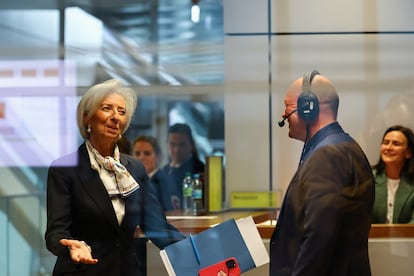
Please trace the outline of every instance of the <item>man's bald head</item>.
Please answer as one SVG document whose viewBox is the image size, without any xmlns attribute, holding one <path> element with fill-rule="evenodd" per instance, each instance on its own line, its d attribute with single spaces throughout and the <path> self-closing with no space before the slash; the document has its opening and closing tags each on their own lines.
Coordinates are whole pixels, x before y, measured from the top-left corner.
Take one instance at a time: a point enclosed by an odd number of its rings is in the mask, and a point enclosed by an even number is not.
<svg viewBox="0 0 414 276">
<path fill-rule="evenodd" d="M 304 92 L 302 86 L 304 80 L 303 77 L 297 79 L 291 84 L 286 93 L 285 100 L 285 110 L 282 115 L 283 117 L 288 119 L 289 125 L 289 137 L 304 141 L 323 127 L 337 120 L 337 116 L 339 104 L 339 98 L 335 88 L 329 79 L 319 74 L 315 74 L 309 86 L 305 85 L 305 89 L 308 89 L 317 97 L 318 101 L 319 111 L 314 119 L 308 123 L 310 128 L 309 137 L 306 133 L 305 121 L 298 116 L 298 112 L 291 113 L 299 108 L 298 97 Z"/>
</svg>

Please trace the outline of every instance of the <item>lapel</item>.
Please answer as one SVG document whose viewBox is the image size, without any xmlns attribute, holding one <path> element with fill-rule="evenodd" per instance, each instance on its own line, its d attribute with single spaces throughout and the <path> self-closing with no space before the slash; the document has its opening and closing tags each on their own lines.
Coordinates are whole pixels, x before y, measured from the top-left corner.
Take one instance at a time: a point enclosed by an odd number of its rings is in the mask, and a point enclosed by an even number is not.
<svg viewBox="0 0 414 276">
<path fill-rule="evenodd" d="M 79 176 L 81 180 L 81 183 L 88 194 L 90 200 L 91 200 L 96 204 L 97 208 L 101 209 L 103 214 L 106 216 L 110 224 L 118 231 L 120 231 L 120 229 L 112 203 L 104 186 L 99 176 L 98 172 L 91 168 L 89 156 L 86 147 L 85 143 L 80 146 L 79 151 Z"/>
<path fill-rule="evenodd" d="M 408 198 L 413 191 L 412 187 L 402 178 L 401 178 L 396 194 L 395 198 L 394 207 L 394 217 L 393 222 L 397 222 L 400 216 L 402 210 Z"/>
<path fill-rule="evenodd" d="M 142 182 L 140 177 L 141 175 L 145 176 L 146 175 L 144 170 L 142 166 L 142 171 L 136 166 L 128 160 L 128 155 L 121 153 L 120 156 L 120 161 L 125 167 L 139 185 L 140 187 L 126 198 L 125 199 L 125 215 L 121 225 L 122 228 L 128 227 L 132 226 L 133 227 L 142 223 L 143 218 L 144 214 L 144 207 L 141 205 L 144 204 L 141 200 L 142 189 L 145 187 L 140 183 Z"/>
<path fill-rule="evenodd" d="M 386 178 L 385 174 L 379 174 L 381 175 L 376 175 L 375 196 L 375 208 L 377 211 L 381 219 L 385 223 L 387 215 L 387 207 L 388 203 L 387 198 L 387 189 Z"/>
</svg>

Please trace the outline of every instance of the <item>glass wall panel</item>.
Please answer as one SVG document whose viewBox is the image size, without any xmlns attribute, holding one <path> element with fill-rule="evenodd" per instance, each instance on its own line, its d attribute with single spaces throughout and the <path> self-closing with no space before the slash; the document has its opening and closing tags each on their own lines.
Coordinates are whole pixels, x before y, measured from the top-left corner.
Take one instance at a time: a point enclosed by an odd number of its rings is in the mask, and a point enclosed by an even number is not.
<svg viewBox="0 0 414 276">
<path fill-rule="evenodd" d="M 119 78 L 137 91 L 139 103 L 131 125 L 125 135 L 130 143 L 139 135 L 148 134 L 158 138 L 163 152 L 162 164 L 168 163 L 167 148 L 167 128 L 175 122 L 188 122 L 195 133 L 197 146 L 203 158 L 209 155 L 225 156 L 225 188 L 224 208 L 231 208 L 230 197 L 233 191 L 274 191 L 278 193 L 277 207 L 297 166 L 303 143 L 287 138 L 287 127 L 279 128 L 277 123 L 284 109 L 284 92 L 292 81 L 311 69 L 317 69 L 333 81 L 340 96 L 339 120 L 345 130 L 359 142 L 372 164 L 377 161 L 381 136 L 385 129 L 392 124 L 401 124 L 414 128 L 412 107 L 414 103 L 414 32 L 409 11 L 413 4 L 406 0 L 397 1 L 391 6 L 384 0 L 363 2 L 355 0 L 327 4 L 319 0 L 307 3 L 302 1 L 230 0 L 85 1 L 81 0 L 57 1 L 68 5 L 58 8 L 56 1 L 40 0 L 38 8 L 31 1 L 17 0 L 0 2 L 0 150 L 0 256 L 0 275 L 50 275 L 55 258 L 44 246 L 45 214 L 45 188 L 48 163 L 59 155 L 75 150 L 81 140 L 75 124 L 75 106 L 81 95 L 93 84 L 111 78 Z M 42 76 L 30 66 L 41 64 L 61 64 L 62 60 L 72 64 L 70 78 L 47 69 Z M 200 9 L 199 22 L 191 18 L 191 5 L 198 2 Z M 21 146 L 10 147 L 10 137 Z M 53 78 L 52 84 L 45 82 L 46 76 Z M 10 64 L 19 64 L 20 71 Z"/>
<path fill-rule="evenodd" d="M 284 109 L 284 94 L 291 81 L 299 77 L 305 72 L 315 68 L 332 80 L 340 96 L 340 102 L 338 119 L 346 131 L 352 135 L 360 144 L 366 153 L 371 164 L 375 164 L 379 157 L 379 151 L 382 135 L 386 128 L 394 124 L 402 124 L 414 128 L 412 117 L 411 106 L 414 100 L 414 81 L 412 77 L 414 73 L 414 55 L 410 49 L 414 46 L 414 35 L 410 34 L 356 34 L 290 35 L 272 37 L 272 74 L 274 82 L 272 86 L 273 106 L 275 120 L 279 119 Z M 274 156 L 275 160 L 274 187 L 285 187 L 296 168 L 302 145 L 287 138 L 287 128 L 280 128 L 275 125 L 274 130 L 275 135 L 274 144 Z"/>
</svg>

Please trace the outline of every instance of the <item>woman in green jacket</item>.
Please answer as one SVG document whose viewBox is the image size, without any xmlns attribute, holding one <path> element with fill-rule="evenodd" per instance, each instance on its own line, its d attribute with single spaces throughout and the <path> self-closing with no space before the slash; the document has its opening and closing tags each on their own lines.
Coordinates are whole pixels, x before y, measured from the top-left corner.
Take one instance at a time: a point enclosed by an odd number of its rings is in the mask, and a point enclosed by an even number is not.
<svg viewBox="0 0 414 276">
<path fill-rule="evenodd" d="M 378 163 L 373 166 L 373 172 L 375 179 L 375 198 L 373 216 L 373 223 L 414 223 L 414 159 L 413 155 L 414 151 L 414 135 L 411 129 L 398 125 L 388 127 L 384 134 L 381 145 L 380 157 Z"/>
</svg>

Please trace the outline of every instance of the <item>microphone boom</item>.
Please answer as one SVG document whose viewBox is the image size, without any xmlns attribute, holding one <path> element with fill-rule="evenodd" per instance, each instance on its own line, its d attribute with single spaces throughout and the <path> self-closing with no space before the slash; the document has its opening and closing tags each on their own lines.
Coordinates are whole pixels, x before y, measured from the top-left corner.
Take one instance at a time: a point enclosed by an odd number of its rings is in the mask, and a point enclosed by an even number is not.
<svg viewBox="0 0 414 276">
<path fill-rule="evenodd" d="M 278 123 L 279 127 L 283 127 L 285 125 L 285 121 L 295 112 L 298 110 L 296 109 L 292 111 L 291 111 L 288 115 L 282 118 L 282 120 L 278 121 Z"/>
</svg>

